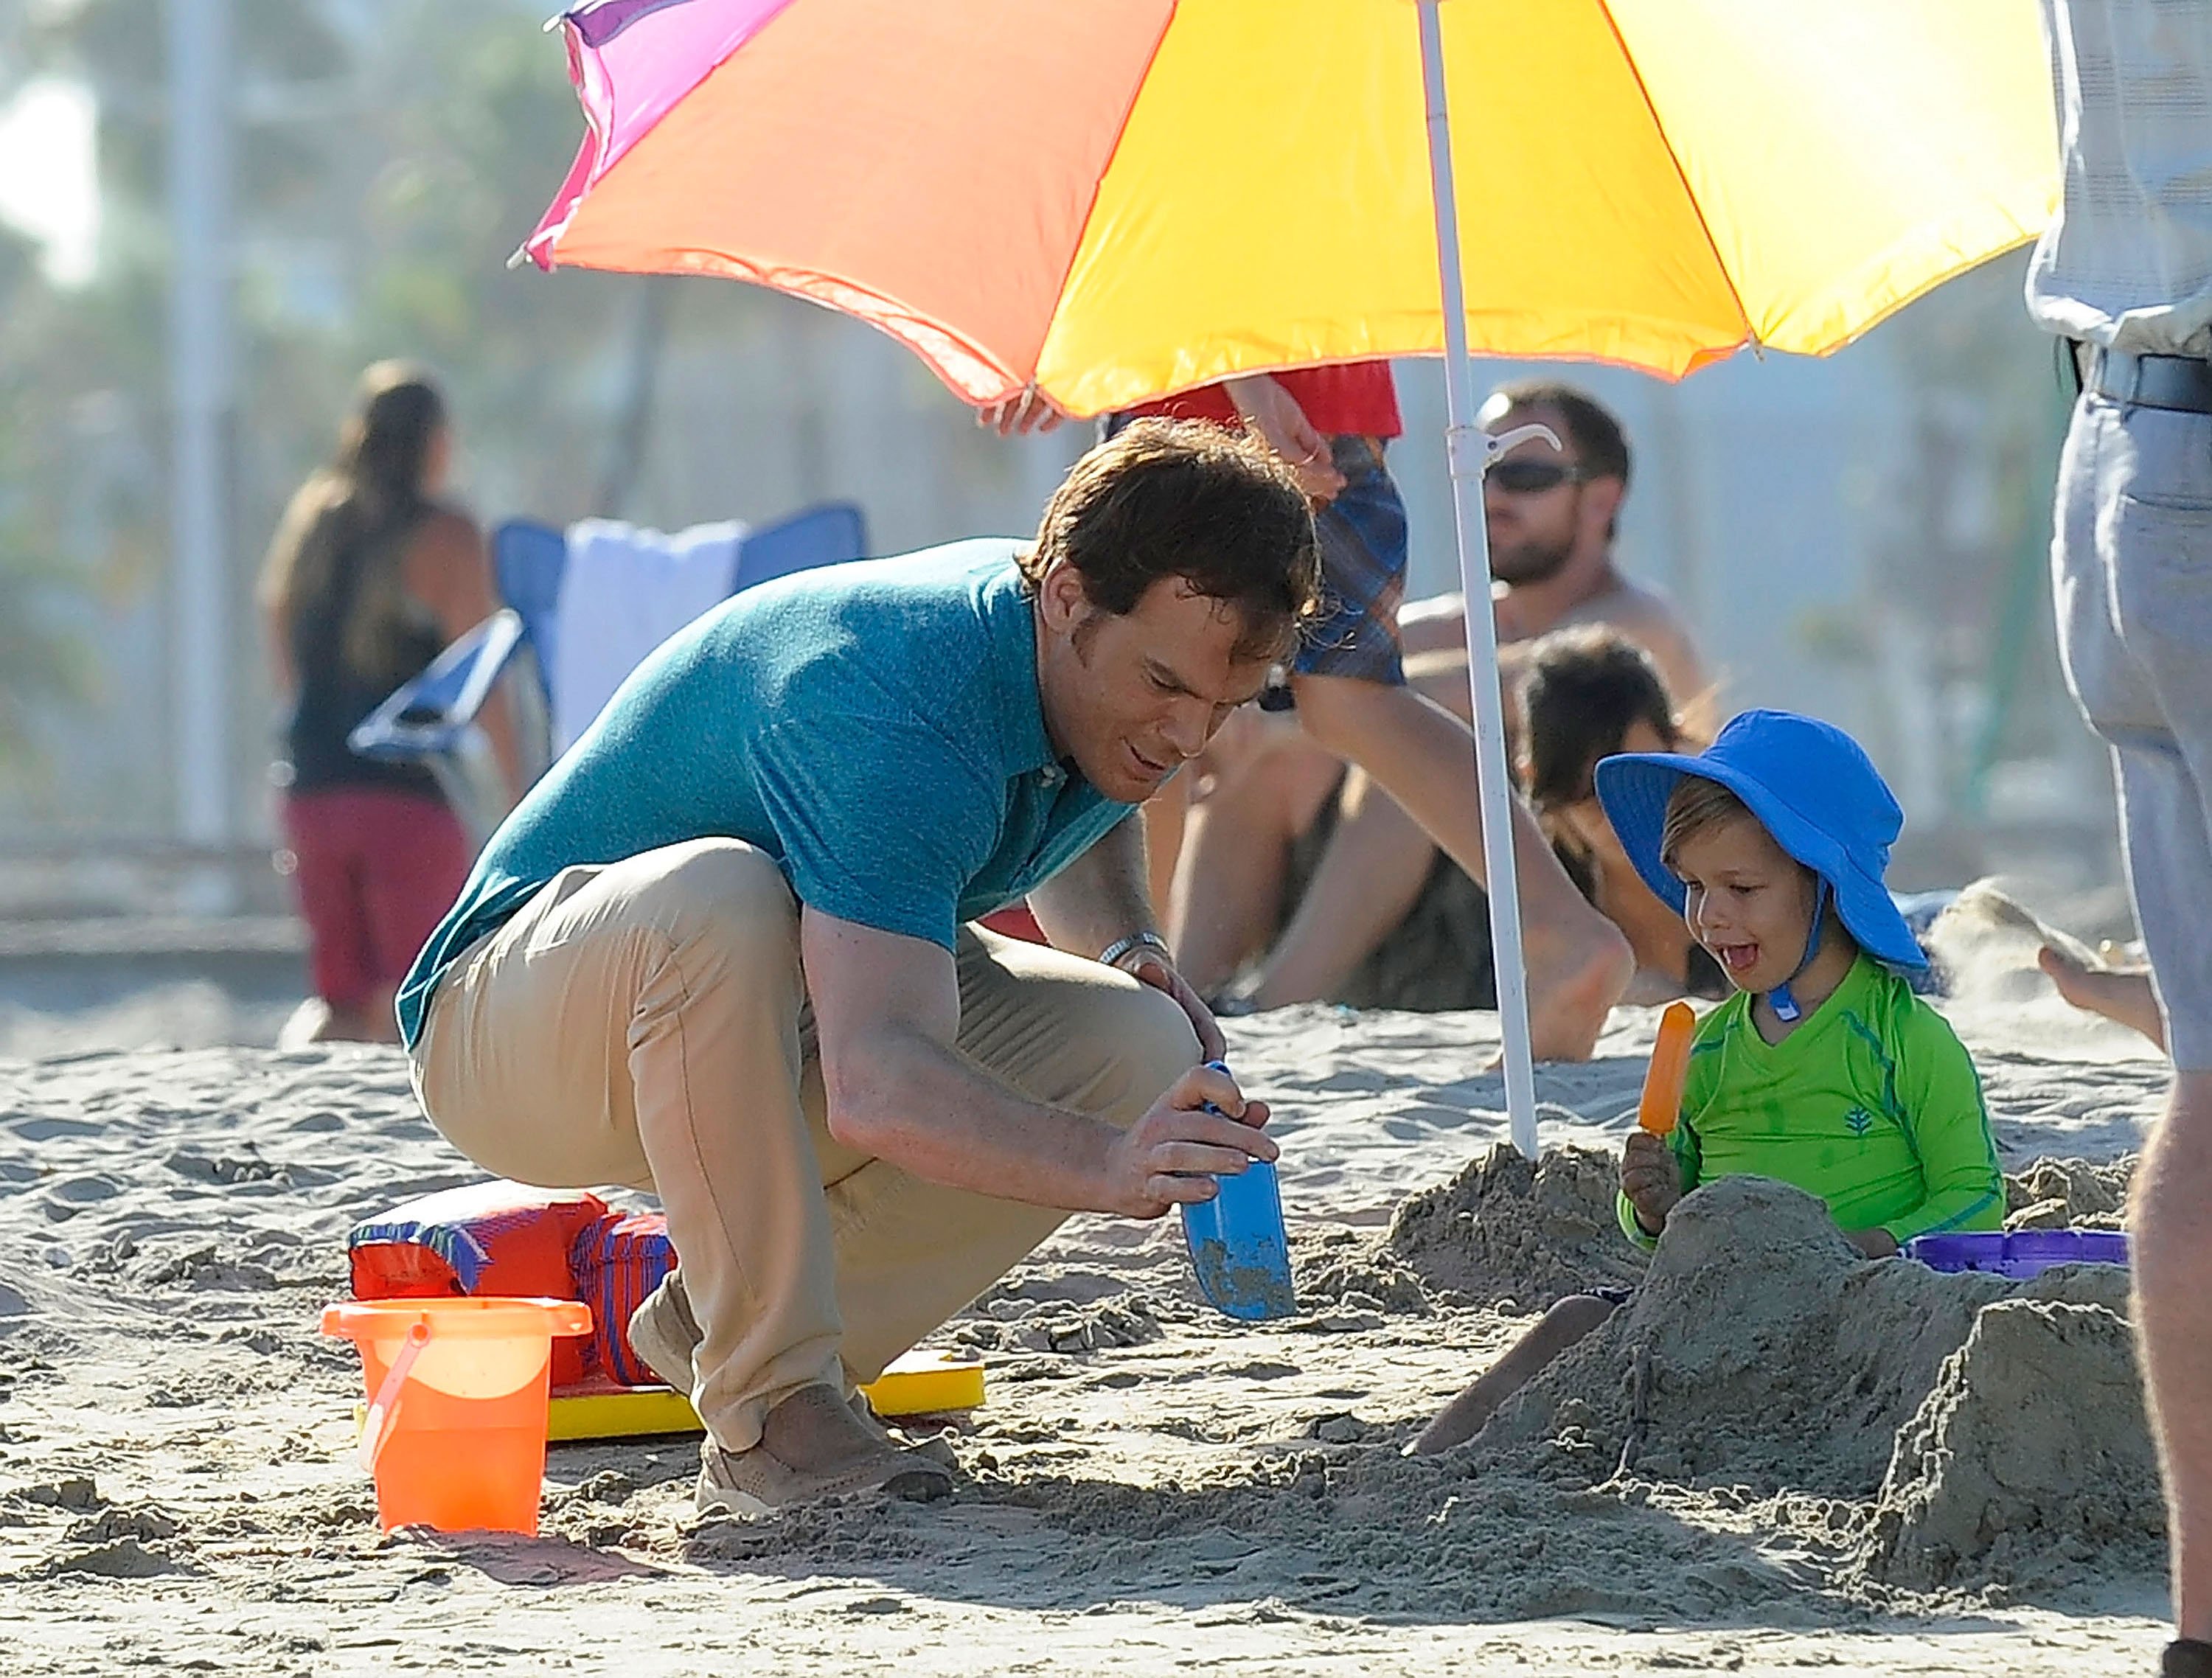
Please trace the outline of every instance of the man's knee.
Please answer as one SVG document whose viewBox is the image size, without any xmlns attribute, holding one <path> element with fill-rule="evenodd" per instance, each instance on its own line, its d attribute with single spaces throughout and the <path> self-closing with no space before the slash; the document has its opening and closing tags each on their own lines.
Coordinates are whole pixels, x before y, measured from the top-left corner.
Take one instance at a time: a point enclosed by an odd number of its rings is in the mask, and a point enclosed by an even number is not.
<svg viewBox="0 0 2212 1678">
<path fill-rule="evenodd" d="M 778 866 L 763 852 L 738 840 L 702 839 L 663 848 L 629 860 L 641 877 L 629 891 L 641 918 L 679 942 L 703 934 L 746 939 L 764 936 L 787 938 L 795 933 L 799 906 Z"/>
<path fill-rule="evenodd" d="M 1194 1029 L 1182 1007 L 1160 991 L 1144 985 L 1131 999 L 1116 1025 L 1116 1040 L 1110 1049 L 1119 1096 L 1101 1116 L 1127 1125 L 1142 1116 L 1175 1081 L 1200 1062 L 1201 1051 Z"/>
</svg>

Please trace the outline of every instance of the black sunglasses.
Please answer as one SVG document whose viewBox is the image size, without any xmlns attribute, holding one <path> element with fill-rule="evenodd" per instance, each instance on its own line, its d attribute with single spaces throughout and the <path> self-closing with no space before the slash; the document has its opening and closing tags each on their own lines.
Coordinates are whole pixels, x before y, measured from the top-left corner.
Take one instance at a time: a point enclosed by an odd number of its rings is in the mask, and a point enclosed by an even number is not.
<svg viewBox="0 0 2212 1678">
<path fill-rule="evenodd" d="M 1488 481 L 1507 492 L 1517 494 L 1537 494 L 1550 490 L 1566 482 L 1585 480 L 1589 475 L 1583 467 L 1541 459 L 1508 459 L 1489 468 Z"/>
</svg>

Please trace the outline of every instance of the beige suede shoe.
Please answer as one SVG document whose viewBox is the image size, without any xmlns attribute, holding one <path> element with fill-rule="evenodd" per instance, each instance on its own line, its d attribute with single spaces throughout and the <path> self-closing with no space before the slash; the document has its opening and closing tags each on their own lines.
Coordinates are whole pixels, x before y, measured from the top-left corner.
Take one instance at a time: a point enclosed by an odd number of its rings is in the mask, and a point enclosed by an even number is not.
<svg viewBox="0 0 2212 1678">
<path fill-rule="evenodd" d="M 701 1514 L 720 1512 L 762 1515 L 832 1497 L 873 1492 L 905 1500 L 928 1501 L 946 1496 L 952 1488 L 952 1476 L 942 1465 L 911 1450 L 902 1450 L 864 1426 L 838 1391 L 824 1383 L 799 1388 L 768 1413 L 760 1442 L 749 1450 L 732 1452 L 708 1439 L 702 1444 L 701 1472 L 695 1492 L 695 1505 Z"/>
<path fill-rule="evenodd" d="M 689 1397 L 695 1389 L 693 1354 L 704 1339 L 691 1310 L 679 1269 L 672 1269 L 631 1316 L 626 1328 L 630 1349 L 667 1385 Z"/>
<path fill-rule="evenodd" d="M 696 1322 L 678 1270 L 672 1270 L 633 1314 L 627 1327 L 631 1350 L 667 1385 L 688 1395 L 695 1389 L 694 1353 L 704 1337 Z M 947 1470 L 957 1470 L 957 1462 L 951 1445 L 940 1436 L 909 1444 L 890 1432 L 862 1393 L 855 1389 L 848 1401 L 857 1420 L 879 1444 L 890 1450 L 910 1449 Z"/>
</svg>

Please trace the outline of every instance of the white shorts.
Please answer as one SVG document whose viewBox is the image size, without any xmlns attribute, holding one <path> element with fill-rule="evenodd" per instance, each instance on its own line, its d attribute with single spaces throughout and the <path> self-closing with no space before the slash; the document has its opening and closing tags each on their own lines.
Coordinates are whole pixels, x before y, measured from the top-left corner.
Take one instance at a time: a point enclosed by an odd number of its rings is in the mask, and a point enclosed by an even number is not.
<svg viewBox="0 0 2212 1678">
<path fill-rule="evenodd" d="M 2091 392 L 2077 401 L 2062 457 L 2054 523 L 2053 577 L 2060 649 L 2070 687 L 2089 722 L 2113 750 L 2130 881 L 2166 1021 L 2172 1061 L 2179 1070 L 2212 1070 L 2212 416 L 2124 404 Z"/>
</svg>

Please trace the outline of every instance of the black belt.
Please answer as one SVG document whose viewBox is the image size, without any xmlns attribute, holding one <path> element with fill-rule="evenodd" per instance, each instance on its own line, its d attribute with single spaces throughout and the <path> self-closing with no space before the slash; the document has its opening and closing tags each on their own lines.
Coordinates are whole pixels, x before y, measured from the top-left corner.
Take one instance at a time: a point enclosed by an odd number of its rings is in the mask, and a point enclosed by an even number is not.
<svg viewBox="0 0 2212 1678">
<path fill-rule="evenodd" d="M 2087 390 L 2124 404 L 2212 415 L 2212 361 L 2196 357 L 2138 354 L 2100 348 L 2089 350 L 2083 383 Z"/>
</svg>

